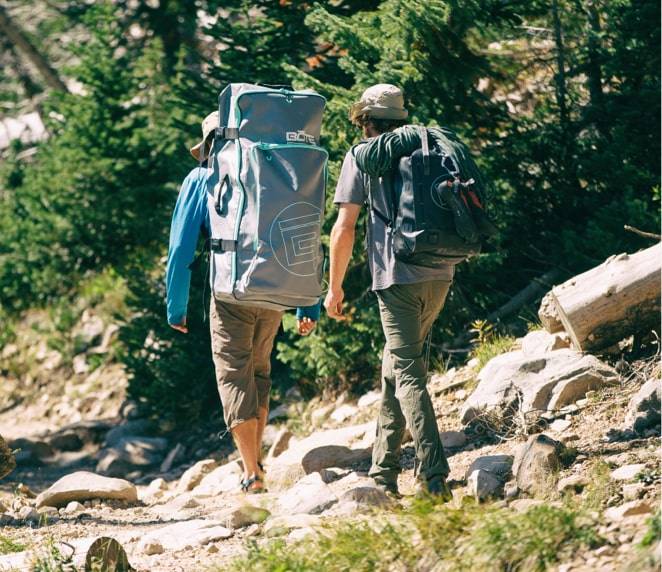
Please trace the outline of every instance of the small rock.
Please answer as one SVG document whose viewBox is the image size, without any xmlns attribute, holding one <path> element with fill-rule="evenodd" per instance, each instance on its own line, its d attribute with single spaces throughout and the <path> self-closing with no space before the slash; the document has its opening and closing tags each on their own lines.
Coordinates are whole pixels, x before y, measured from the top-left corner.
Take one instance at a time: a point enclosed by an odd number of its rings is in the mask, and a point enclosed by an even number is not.
<svg viewBox="0 0 662 572">
<path fill-rule="evenodd" d="M 83 511 L 85 508 L 80 502 L 76 501 L 70 501 L 66 506 L 64 510 L 65 515 L 66 514 L 74 514 L 78 512 Z"/>
<path fill-rule="evenodd" d="M 518 512 L 523 513 L 534 507 L 539 506 L 545 504 L 544 501 L 537 499 L 518 499 L 510 502 L 509 507 Z"/>
<path fill-rule="evenodd" d="M 50 444 L 44 441 L 25 438 L 20 438 L 14 440 L 9 443 L 9 447 L 18 451 L 15 456 L 16 461 L 21 464 L 40 464 L 46 459 L 50 458 L 55 452 L 53 448 Z"/>
<path fill-rule="evenodd" d="M 567 491 L 574 492 L 581 492 L 584 487 L 588 485 L 587 479 L 582 475 L 572 475 L 567 477 L 560 479 L 557 485 L 557 490 L 559 493 L 563 493 Z"/>
<path fill-rule="evenodd" d="M 503 496 L 504 486 L 504 482 L 494 474 L 484 469 L 473 470 L 467 479 L 467 487 L 470 494 L 477 500 L 484 500 L 490 498 L 497 498 Z"/>
<path fill-rule="evenodd" d="M 549 486 L 549 477 L 560 468 L 560 454 L 564 448 L 563 444 L 543 434 L 538 434 L 530 437 L 518 450 L 516 455 L 513 469 L 519 488 L 526 492 L 533 492 L 544 489 Z"/>
<path fill-rule="evenodd" d="M 504 495 L 506 499 L 512 499 L 516 498 L 519 494 L 519 488 L 517 485 L 516 481 L 510 481 L 504 485 Z"/>
<path fill-rule="evenodd" d="M 357 403 L 358 408 L 361 409 L 367 408 L 374 404 L 379 402 L 381 399 L 381 392 L 377 391 L 370 391 L 362 396 Z"/>
<path fill-rule="evenodd" d="M 468 396 L 468 392 L 464 389 L 459 389 L 459 390 L 455 392 L 455 399 L 458 400 L 464 401 L 467 397 Z"/>
<path fill-rule="evenodd" d="M 215 554 L 219 552 L 219 547 L 215 544 L 210 544 L 207 548 L 207 552 L 210 554 Z"/>
<path fill-rule="evenodd" d="M 659 380 L 655 379 L 651 379 L 644 384 L 634 396 L 630 400 L 623 428 L 631 430 L 639 434 L 644 433 L 647 429 L 657 426 L 656 434 L 659 434 L 659 428 L 661 413 L 662 387 Z"/>
<path fill-rule="evenodd" d="M 624 481 L 628 481 L 633 479 L 640 473 L 645 469 L 645 464 L 631 464 L 620 467 L 611 472 L 610 476 L 612 480 Z"/>
<path fill-rule="evenodd" d="M 524 354 L 528 356 L 534 356 L 548 353 L 552 351 L 570 347 L 570 342 L 569 337 L 564 333 L 551 334 L 544 330 L 535 330 L 528 333 L 521 341 L 521 349 Z"/>
<path fill-rule="evenodd" d="M 86 354 L 79 354 L 73 358 L 72 363 L 72 367 L 75 375 L 79 375 L 86 374 L 89 370 L 89 366 L 87 363 Z"/>
<path fill-rule="evenodd" d="M 182 460 L 184 456 L 185 452 L 185 447 L 181 443 L 177 443 L 177 445 L 167 454 L 160 467 L 160 472 L 165 473 L 169 472 L 174 465 Z"/>
<path fill-rule="evenodd" d="M 246 504 L 229 509 L 217 517 L 221 522 L 224 522 L 226 527 L 233 530 L 246 527 L 253 524 L 259 524 L 263 522 L 270 516 L 270 512 L 263 508 Z"/>
<path fill-rule="evenodd" d="M 120 444 L 123 440 L 129 439 L 141 435 L 149 435 L 154 429 L 154 424 L 150 421 L 146 419 L 134 419 L 113 427 L 107 432 L 104 445 L 107 447 L 115 447 Z"/>
<path fill-rule="evenodd" d="M 347 490 L 339 496 L 339 502 L 353 502 L 358 505 L 367 506 L 385 506 L 391 504 L 391 501 L 383 490 L 375 485 L 370 486 L 366 485 L 362 486 L 357 486 Z"/>
<path fill-rule="evenodd" d="M 282 404 L 269 411 L 268 417 L 268 421 L 271 422 L 275 420 L 280 418 L 284 418 L 288 416 L 288 407 L 286 404 Z"/>
<path fill-rule="evenodd" d="M 482 456 L 475 459 L 465 473 L 465 478 L 468 478 L 471 473 L 477 470 L 485 470 L 500 478 L 505 483 L 508 479 L 511 473 L 513 462 L 513 457 L 509 455 L 491 455 L 487 456 Z"/>
<path fill-rule="evenodd" d="M 54 448 L 61 451 L 78 451 L 82 449 L 84 445 L 84 442 L 78 432 L 71 430 L 63 431 L 56 434 L 51 437 L 48 442 Z"/>
<path fill-rule="evenodd" d="M 112 476 L 125 476 L 133 471 L 140 470 L 159 464 L 163 459 L 167 443 L 167 439 L 152 437 L 130 437 L 120 441 L 115 447 L 105 449 L 100 452 L 100 459 L 96 468 L 97 472 Z"/>
<path fill-rule="evenodd" d="M 572 426 L 572 422 L 570 420 L 562 419 L 557 419 L 548 426 L 550 430 L 558 433 L 562 432 L 566 430 Z"/>
<path fill-rule="evenodd" d="M 636 500 L 634 501 L 630 501 L 620 506 L 612 507 L 606 510 L 604 514 L 606 519 L 612 521 L 619 521 L 632 516 L 637 516 L 651 513 L 652 510 L 649 504 L 642 501 Z"/>
<path fill-rule="evenodd" d="M 349 474 L 348 470 L 335 467 L 331 468 L 325 468 L 320 470 L 319 473 L 323 481 L 327 484 L 337 481 L 345 477 Z"/>
<path fill-rule="evenodd" d="M 19 484 L 16 489 L 17 492 L 21 495 L 29 499 L 33 499 L 37 497 L 37 494 L 32 491 L 28 486 L 23 483 L 19 483 Z"/>
<path fill-rule="evenodd" d="M 267 459 L 271 460 L 277 457 L 285 451 L 286 451 L 293 436 L 293 434 L 286 427 L 282 427 L 278 432 L 274 439 L 273 443 L 268 452 Z"/>
<path fill-rule="evenodd" d="M 24 506 L 19 510 L 17 515 L 20 520 L 31 522 L 38 522 L 40 519 L 40 515 L 38 511 L 34 508 L 29 506 Z"/>
<path fill-rule="evenodd" d="M 467 367 L 474 369 L 478 367 L 480 363 L 480 361 L 476 358 L 471 358 L 467 363 Z"/>
<path fill-rule="evenodd" d="M 328 417 L 334 409 L 334 404 L 328 404 L 322 407 L 318 407 L 312 411 L 310 416 L 312 427 L 320 427 Z"/>
<path fill-rule="evenodd" d="M 153 555 L 162 554 L 165 550 L 162 544 L 156 540 L 151 540 L 147 541 L 141 542 L 141 548 L 142 552 L 146 555 Z"/>
<path fill-rule="evenodd" d="M 645 491 L 645 486 L 641 483 L 629 483 L 624 485 L 623 484 L 622 492 L 624 500 L 629 501 L 636 500 L 640 499 L 643 495 Z"/>
<path fill-rule="evenodd" d="M 268 537 L 281 536 L 287 534 L 294 529 L 312 527 L 318 526 L 322 521 L 322 517 L 314 515 L 304 514 L 296 514 L 294 515 L 286 515 L 269 519 L 264 526 L 264 534 Z"/>
<path fill-rule="evenodd" d="M 445 431 L 440 433 L 440 437 L 444 448 L 461 448 L 466 444 L 467 440 L 466 434 L 462 431 Z"/>
<path fill-rule="evenodd" d="M 338 423 L 342 423 L 347 420 L 354 416 L 358 412 L 358 408 L 354 405 L 350 404 L 343 404 L 334 411 L 333 412 L 330 417 L 334 422 Z"/>
<path fill-rule="evenodd" d="M 197 462 L 183 473 L 177 485 L 177 492 L 186 492 L 191 490 L 196 487 L 207 474 L 218 467 L 218 463 L 212 459 L 206 459 Z"/>
</svg>

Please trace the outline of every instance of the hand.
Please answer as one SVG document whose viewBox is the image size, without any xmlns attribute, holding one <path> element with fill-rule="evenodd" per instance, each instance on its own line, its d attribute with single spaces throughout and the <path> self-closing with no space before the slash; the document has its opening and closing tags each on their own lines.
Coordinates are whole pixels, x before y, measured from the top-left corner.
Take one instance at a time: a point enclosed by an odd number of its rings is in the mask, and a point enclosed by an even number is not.
<svg viewBox="0 0 662 572">
<path fill-rule="evenodd" d="M 297 321 L 297 325 L 298 333 L 303 336 L 306 336 L 312 332 L 316 326 L 316 321 L 315 321 L 308 317 L 304 317 Z"/>
<path fill-rule="evenodd" d="M 325 299 L 324 303 L 328 316 L 336 320 L 345 320 L 346 316 L 343 313 L 343 308 L 344 292 L 341 288 L 334 290 L 329 290 Z"/>
<path fill-rule="evenodd" d="M 186 316 L 182 321 L 181 323 L 177 324 L 170 324 L 170 327 L 182 333 L 186 334 L 188 333 L 188 329 L 186 323 Z"/>
</svg>

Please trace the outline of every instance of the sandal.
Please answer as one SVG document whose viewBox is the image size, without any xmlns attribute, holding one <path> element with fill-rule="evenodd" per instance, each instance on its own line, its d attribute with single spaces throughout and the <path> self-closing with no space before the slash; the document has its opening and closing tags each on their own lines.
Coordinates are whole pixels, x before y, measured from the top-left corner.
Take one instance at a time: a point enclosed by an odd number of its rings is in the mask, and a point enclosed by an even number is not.
<svg viewBox="0 0 662 572">
<path fill-rule="evenodd" d="M 255 475 L 255 476 L 245 479 L 241 481 L 241 490 L 246 494 L 260 494 L 266 492 L 266 489 L 262 486 L 255 488 L 250 488 L 256 483 L 262 483 L 263 485 L 263 480 L 259 476 Z"/>
</svg>

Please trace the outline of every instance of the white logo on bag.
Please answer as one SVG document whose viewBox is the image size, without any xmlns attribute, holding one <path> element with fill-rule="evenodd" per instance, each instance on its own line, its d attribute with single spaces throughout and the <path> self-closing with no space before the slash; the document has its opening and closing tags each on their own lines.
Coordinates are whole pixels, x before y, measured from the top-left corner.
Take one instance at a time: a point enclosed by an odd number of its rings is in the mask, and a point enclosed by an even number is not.
<svg viewBox="0 0 662 572">
<path fill-rule="evenodd" d="M 294 132 L 286 132 L 286 140 L 289 142 L 294 142 L 305 143 L 315 145 L 316 141 L 315 137 L 301 130 Z"/>
<path fill-rule="evenodd" d="M 321 220 L 321 212 L 319 208 L 309 203 L 299 202 L 288 206 L 276 216 L 271 226 L 270 237 L 271 248 L 278 263 L 291 274 L 302 276 L 314 275 L 317 270 L 316 263 L 319 251 Z"/>
</svg>

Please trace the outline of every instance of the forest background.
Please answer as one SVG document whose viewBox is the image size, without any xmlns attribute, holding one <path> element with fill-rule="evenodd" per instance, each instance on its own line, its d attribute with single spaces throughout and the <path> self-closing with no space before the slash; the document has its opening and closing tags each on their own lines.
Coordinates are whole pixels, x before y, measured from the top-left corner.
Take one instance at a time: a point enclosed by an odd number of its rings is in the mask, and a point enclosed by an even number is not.
<svg viewBox="0 0 662 572">
<path fill-rule="evenodd" d="M 497 332 L 520 332 L 536 321 L 536 297 L 510 314 L 499 309 L 542 276 L 557 283 L 598 263 L 610 255 L 647 246 L 649 241 L 624 229 L 624 224 L 657 233 L 660 225 L 660 3 L 656 0 L 332 0 L 118 0 L 110 3 L 75 0 L 1 0 L 0 5 L 0 119 L 17 118 L 37 110 L 46 127 L 38 141 L 15 138 L 0 150 L 0 347 L 13 341 L 16 323 L 34 308 L 47 308 L 57 330 L 69 330 L 89 304 L 121 323 L 119 349 L 108 358 L 123 361 L 131 375 L 129 393 L 148 412 L 180 423 L 219 410 L 204 309 L 204 266 L 194 272 L 189 312 L 190 335 L 184 336 L 166 326 L 164 276 L 170 217 L 181 181 L 194 164 L 187 150 L 199 137 L 201 119 L 215 107 L 219 91 L 229 82 L 248 81 L 313 88 L 328 99 L 321 143 L 330 151 L 326 234 L 335 217 L 332 195 L 342 156 L 361 134 L 347 120 L 348 106 L 372 83 L 394 83 L 404 88 L 413 123 L 452 127 L 472 149 L 491 186 L 490 210 L 501 232 L 482 255 L 458 267 L 453 290 L 432 337 L 434 367 L 465 358 L 467 325 L 492 315 Z M 337 324 L 323 317 L 314 336 L 298 338 L 290 316 L 278 338 L 274 375 L 277 394 L 297 382 L 305 395 L 349 388 L 357 392 L 376 381 L 383 337 L 359 239 L 345 287 L 352 321 Z"/>
</svg>

